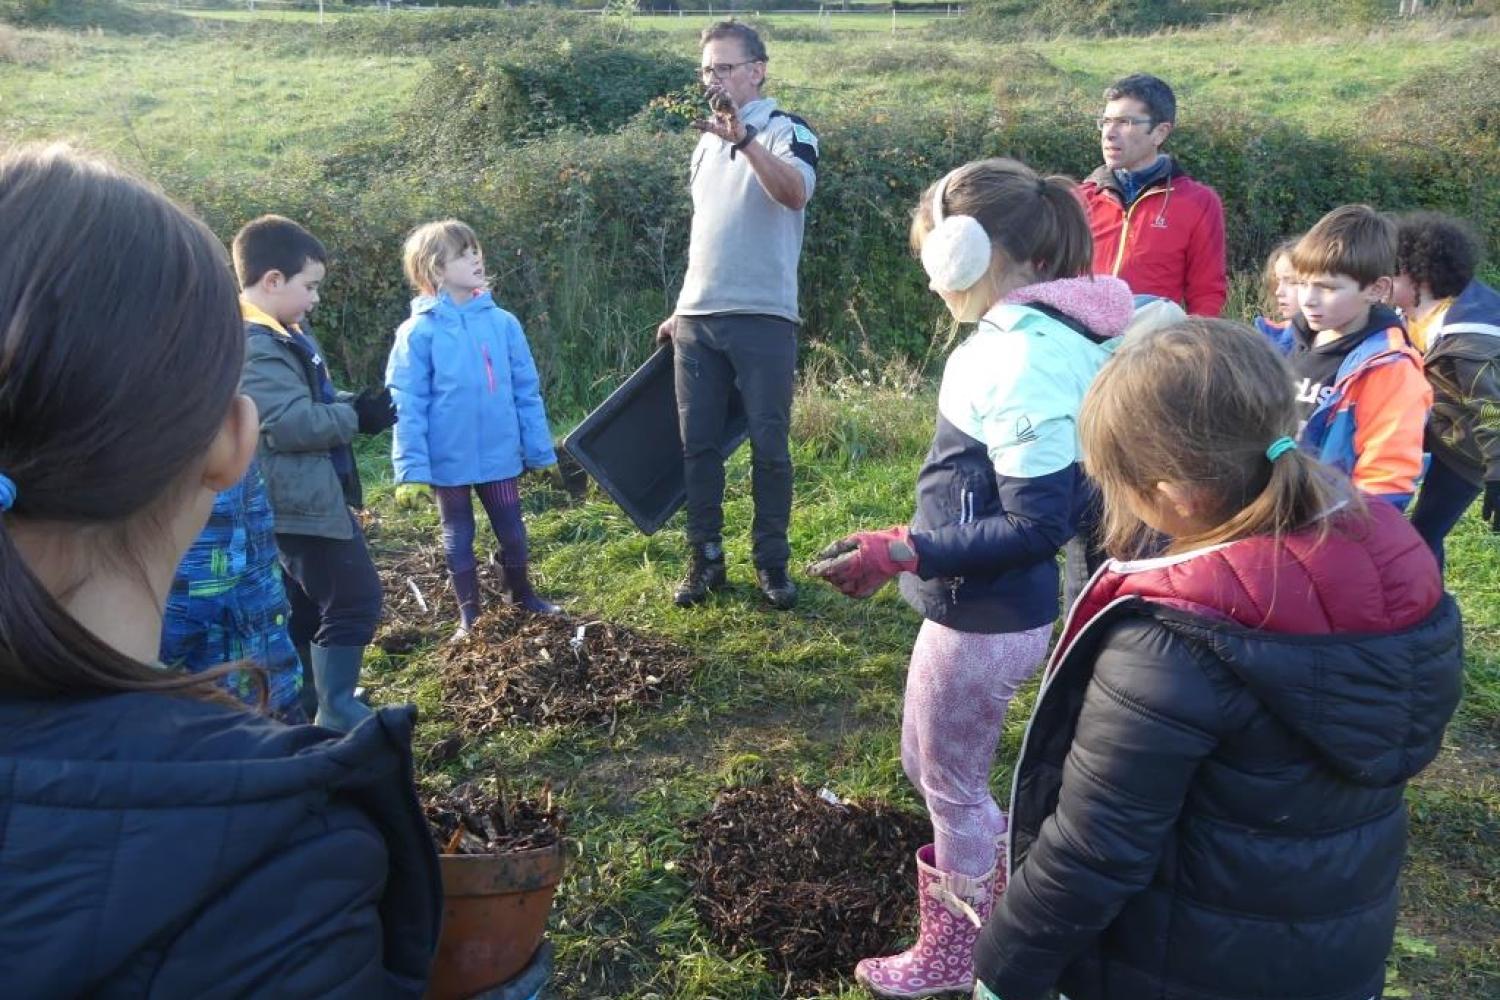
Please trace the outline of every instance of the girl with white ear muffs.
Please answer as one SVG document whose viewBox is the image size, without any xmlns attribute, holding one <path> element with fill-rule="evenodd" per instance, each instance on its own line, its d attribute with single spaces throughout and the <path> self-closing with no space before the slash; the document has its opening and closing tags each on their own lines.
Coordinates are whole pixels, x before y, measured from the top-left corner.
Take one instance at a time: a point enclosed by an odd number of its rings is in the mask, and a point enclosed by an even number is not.
<svg viewBox="0 0 1500 1000">
<path fill-rule="evenodd" d="M 912 652 L 904 702 L 902 744 L 903 768 L 926 802 L 934 826 L 934 843 L 917 852 L 920 933 L 915 945 L 898 955 L 865 959 L 855 968 L 858 980 L 880 997 L 919 997 L 972 988 L 974 941 L 1005 885 L 1004 851 L 1005 815 L 989 792 L 989 774 L 1010 699 L 1042 664 L 1058 609 L 1057 551 L 1074 535 L 1087 496 L 1075 423 L 1085 391 L 1132 317 L 1132 293 L 1118 278 L 1091 275 L 1093 243 L 1085 215 L 1067 177 L 1042 177 L 1017 160 L 991 159 L 960 166 L 926 190 L 914 214 L 910 238 L 935 291 L 958 322 L 979 324 L 948 358 L 940 391 L 936 434 L 918 480 L 916 509 L 910 524 L 854 534 L 830 546 L 808 570 L 852 598 L 867 598 L 899 574 L 901 594 L 924 618 Z"/>
</svg>

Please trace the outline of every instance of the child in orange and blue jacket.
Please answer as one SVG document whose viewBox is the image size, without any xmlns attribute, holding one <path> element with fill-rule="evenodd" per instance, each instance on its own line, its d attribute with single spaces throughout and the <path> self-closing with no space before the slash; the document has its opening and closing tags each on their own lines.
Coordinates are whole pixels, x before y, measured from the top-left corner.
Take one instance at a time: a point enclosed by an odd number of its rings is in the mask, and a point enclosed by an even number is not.
<svg viewBox="0 0 1500 1000">
<path fill-rule="evenodd" d="M 1350 205 L 1330 211 L 1295 245 L 1291 261 L 1297 272 L 1300 315 L 1293 319 L 1294 346 L 1288 360 L 1293 370 L 1300 445 L 1325 462 L 1348 474 L 1360 490 L 1405 510 L 1422 475 L 1424 431 L 1433 394 L 1424 376 L 1421 356 L 1411 345 L 1400 317 L 1384 303 L 1390 298 L 1396 266 L 1396 224 L 1368 206 Z"/>
</svg>

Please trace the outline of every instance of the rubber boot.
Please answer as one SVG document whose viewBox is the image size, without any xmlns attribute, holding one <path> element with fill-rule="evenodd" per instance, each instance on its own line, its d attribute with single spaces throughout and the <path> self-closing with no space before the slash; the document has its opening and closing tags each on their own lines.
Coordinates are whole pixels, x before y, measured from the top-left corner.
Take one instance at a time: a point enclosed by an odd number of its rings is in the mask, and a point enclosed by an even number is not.
<svg viewBox="0 0 1500 1000">
<path fill-rule="evenodd" d="M 956 992 L 971 993 L 974 986 L 974 951 L 980 928 L 993 910 L 996 868 L 978 878 L 940 871 L 933 867 L 934 845 L 926 845 L 916 854 L 919 915 L 919 935 L 915 944 L 905 952 L 888 957 L 865 959 L 856 965 L 855 978 L 879 997 L 916 998 Z"/>
<path fill-rule="evenodd" d="M 503 566 L 504 583 L 503 588 L 510 596 L 512 602 L 533 613 L 545 615 L 555 615 L 560 613 L 560 607 L 542 598 L 535 593 L 529 581 L 528 567 L 524 564 L 520 566 Z"/>
<path fill-rule="evenodd" d="M 346 733 L 374 713 L 369 707 L 356 700 L 355 693 L 364 654 L 364 647 L 348 646 L 326 647 L 313 642 L 311 646 L 311 662 L 317 690 L 316 725 Z"/>
<path fill-rule="evenodd" d="M 468 637 L 479 615 L 480 609 L 480 593 L 477 569 L 470 569 L 451 573 L 452 586 L 457 600 L 460 617 L 460 624 L 451 641 L 460 641 Z"/>
<path fill-rule="evenodd" d="M 1001 834 L 996 841 L 996 860 L 991 894 L 993 907 L 998 908 L 1001 899 L 1008 885 L 1008 846 L 1009 842 L 1008 827 L 1009 820 L 1008 816 L 1003 816 L 1006 822 L 1007 832 Z"/>
<path fill-rule="evenodd" d="M 688 573 L 675 592 L 674 603 L 682 608 L 703 602 L 712 591 L 718 590 L 726 585 L 727 577 L 722 545 L 716 541 L 693 545 Z"/>
<path fill-rule="evenodd" d="M 313 720 L 317 710 L 317 689 L 316 680 L 313 673 L 310 643 L 300 643 L 295 646 L 301 664 L 303 684 L 299 696 L 299 701 L 306 720 Z"/>
</svg>

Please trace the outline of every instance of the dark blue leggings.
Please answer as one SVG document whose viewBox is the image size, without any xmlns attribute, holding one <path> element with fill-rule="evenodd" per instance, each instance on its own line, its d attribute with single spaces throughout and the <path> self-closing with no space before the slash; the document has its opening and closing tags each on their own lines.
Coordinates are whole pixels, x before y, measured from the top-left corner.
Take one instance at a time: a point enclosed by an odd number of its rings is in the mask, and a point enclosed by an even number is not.
<svg viewBox="0 0 1500 1000">
<path fill-rule="evenodd" d="M 1434 456 L 1426 473 L 1411 516 L 1411 521 L 1416 530 L 1432 549 L 1442 571 L 1445 559 L 1444 540 L 1482 490 L 1482 485 L 1471 482 L 1446 463 Z"/>
<path fill-rule="evenodd" d="M 527 538 L 522 518 L 517 477 L 470 486 L 439 486 L 434 489 L 440 518 L 445 556 L 451 572 L 458 573 L 476 569 L 474 543 L 476 528 L 470 489 L 477 493 L 500 544 L 502 566 L 515 569 L 524 568 L 528 560 Z"/>
</svg>

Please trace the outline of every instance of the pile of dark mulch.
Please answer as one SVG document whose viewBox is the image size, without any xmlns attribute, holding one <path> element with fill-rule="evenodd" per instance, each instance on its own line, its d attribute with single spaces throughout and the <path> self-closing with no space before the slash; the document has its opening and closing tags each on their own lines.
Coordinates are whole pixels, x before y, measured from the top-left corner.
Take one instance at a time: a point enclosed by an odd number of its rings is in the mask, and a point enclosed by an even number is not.
<svg viewBox="0 0 1500 1000">
<path fill-rule="evenodd" d="M 447 584 L 448 574 L 440 548 L 434 545 L 411 549 L 390 550 L 383 547 L 379 541 L 372 540 L 371 549 L 381 580 L 384 595 L 382 621 L 373 643 L 388 654 L 403 655 L 419 647 L 436 643 L 446 638 L 456 626 L 458 618 L 456 605 Z"/>
<path fill-rule="evenodd" d="M 468 737 L 478 737 L 510 724 L 608 724 L 612 729 L 621 708 L 659 704 L 666 693 L 685 689 L 698 662 L 689 652 L 661 639 L 643 636 L 613 623 L 561 614 L 553 616 L 534 615 L 508 604 L 483 614 L 469 638 L 448 650 L 443 671 L 443 705 Z"/>
<path fill-rule="evenodd" d="M 914 930 L 916 905 L 914 853 L 932 837 L 928 818 L 877 802 L 831 803 L 795 780 L 721 791 L 710 813 L 687 826 L 695 847 L 687 866 L 692 877 L 696 912 L 718 942 L 733 952 L 764 949 L 770 967 L 782 975 L 786 993 L 827 984 L 837 977 L 850 977 L 858 959 L 893 953 Z"/>
<path fill-rule="evenodd" d="M 502 783 L 475 780 L 461 784 L 446 794 L 430 796 L 423 801 L 424 812 L 439 851 L 446 854 L 499 854 L 551 846 L 557 843 L 565 830 L 566 819 L 561 809 L 553 803 L 550 788 L 544 787 L 538 799 L 511 798 Z"/>
</svg>

